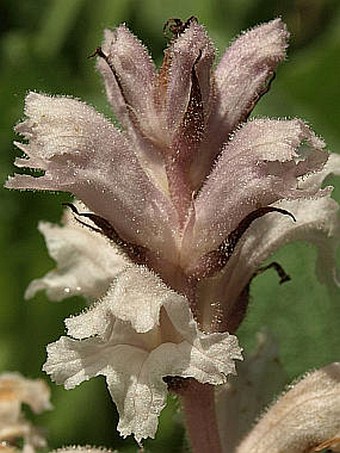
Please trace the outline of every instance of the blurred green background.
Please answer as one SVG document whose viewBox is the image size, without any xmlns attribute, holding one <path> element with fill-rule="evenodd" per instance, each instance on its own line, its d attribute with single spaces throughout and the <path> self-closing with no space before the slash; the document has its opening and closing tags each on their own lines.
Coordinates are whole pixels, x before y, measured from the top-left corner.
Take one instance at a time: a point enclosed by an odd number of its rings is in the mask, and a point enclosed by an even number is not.
<svg viewBox="0 0 340 453">
<path fill-rule="evenodd" d="M 169 17 L 187 18 L 193 14 L 206 26 L 215 42 L 220 56 L 229 41 L 242 30 L 281 15 L 292 34 L 287 62 L 280 66 L 271 90 L 255 109 L 254 115 L 303 117 L 327 141 L 330 150 L 340 152 L 339 106 L 340 102 L 340 4 L 338 0 L 171 0 L 0 0 L 0 109 L 1 181 L 14 171 L 12 163 L 17 152 L 12 144 L 14 138 L 13 125 L 22 117 L 25 93 L 30 89 L 57 94 L 70 94 L 92 104 L 107 115 L 111 115 L 100 78 L 94 68 L 94 61 L 87 58 L 101 42 L 103 29 L 125 22 L 147 45 L 156 61 L 160 62 L 166 42 L 162 33 L 162 26 Z M 45 345 L 57 339 L 64 332 L 63 319 L 71 313 L 78 313 L 85 304 L 81 299 L 72 299 L 59 303 L 49 302 L 42 293 L 31 301 L 24 301 L 23 292 L 32 279 L 42 275 L 53 266 L 36 226 L 40 219 L 58 222 L 62 210 L 61 205 L 68 195 L 5 191 L 1 192 L 0 227 L 1 254 L 0 267 L 0 370 L 17 370 L 29 377 L 45 377 L 40 370 L 45 358 Z M 330 292 L 316 281 L 314 273 L 316 251 L 304 244 L 292 244 L 278 252 L 276 258 L 293 278 L 290 283 L 279 287 L 275 273 L 269 272 L 258 277 L 252 287 L 252 302 L 247 320 L 240 331 L 241 341 L 247 352 L 254 346 L 255 333 L 264 325 L 271 329 L 280 341 L 282 361 L 291 379 L 309 369 L 339 359 L 339 306 L 340 292 Z M 104 380 L 97 378 L 69 392 L 52 384 L 54 411 L 37 418 L 37 422 L 48 429 L 50 446 L 55 447 L 73 443 L 102 445 L 128 451 L 135 451 L 135 443 L 121 440 L 115 430 L 116 416 L 114 407 L 107 395 Z M 154 452 L 175 452 L 183 449 L 183 433 L 176 401 L 171 399 L 169 406 L 163 411 L 157 440 L 147 442 L 145 446 Z M 332 179 L 337 188 L 334 196 L 340 201 L 340 180 Z"/>
</svg>

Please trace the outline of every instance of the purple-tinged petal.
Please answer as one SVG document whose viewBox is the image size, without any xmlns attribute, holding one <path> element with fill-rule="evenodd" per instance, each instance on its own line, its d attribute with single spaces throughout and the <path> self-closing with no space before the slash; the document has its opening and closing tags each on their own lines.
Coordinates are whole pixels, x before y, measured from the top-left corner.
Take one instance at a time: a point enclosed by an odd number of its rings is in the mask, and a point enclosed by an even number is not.
<svg viewBox="0 0 340 453">
<path fill-rule="evenodd" d="M 193 20 L 184 31 L 174 38 L 165 53 L 163 64 L 160 71 L 155 94 L 158 101 L 162 119 L 158 138 L 152 131 L 153 140 L 158 143 L 163 151 L 170 192 L 173 201 L 178 211 L 181 225 L 183 225 L 191 203 L 193 188 L 190 181 L 189 170 L 204 136 L 206 120 L 210 112 L 212 96 L 211 69 L 214 57 L 214 49 L 203 27 Z"/>
<path fill-rule="evenodd" d="M 81 102 L 67 97 L 50 97 L 31 92 L 27 97 L 25 112 L 28 118 L 25 122 L 17 126 L 17 131 L 30 141 L 25 147 L 25 151 L 28 157 L 26 167 L 30 168 L 30 161 L 44 160 L 44 175 L 37 177 L 25 175 L 16 175 L 7 182 L 7 188 L 69 191 L 84 202 L 90 210 L 103 217 L 113 226 L 123 239 L 156 250 L 168 250 L 170 258 L 174 250 L 174 231 L 176 231 L 176 212 L 166 194 L 154 185 L 149 178 L 124 135 L 114 128 L 112 124 L 92 108 Z"/>
<path fill-rule="evenodd" d="M 164 106 L 165 110 L 166 124 L 170 131 L 175 131 L 181 124 L 185 114 L 190 98 L 192 83 L 192 73 L 195 72 L 198 82 L 202 100 L 204 113 L 208 116 L 211 100 L 211 85 L 210 74 L 214 56 L 214 48 L 210 40 L 203 27 L 195 22 L 192 22 L 184 32 L 176 39 L 175 39 L 166 52 L 164 64 L 160 71 L 160 83 L 166 90 Z"/>
<path fill-rule="evenodd" d="M 195 257 L 215 249 L 239 223 L 247 214 L 261 206 L 266 206 L 285 198 L 293 199 L 313 195 L 316 191 L 300 187 L 300 177 L 314 171 L 320 170 L 329 156 L 323 149 L 325 144 L 300 120 L 255 120 L 246 124 L 236 132 L 233 138 L 224 149 L 216 165 L 195 201 L 195 222 L 192 231 L 188 229 L 187 233 L 188 239 L 184 239 L 184 248 L 192 263 Z M 192 251 L 188 254 L 188 247 L 192 247 Z"/>
<path fill-rule="evenodd" d="M 272 76 L 277 66 L 285 57 L 287 42 L 289 35 L 285 25 L 281 19 L 276 19 L 268 23 L 258 26 L 242 35 L 227 49 L 215 71 L 216 92 L 218 99 L 216 118 L 219 124 L 216 130 L 221 128 L 226 138 L 228 133 L 232 131 L 239 122 L 244 120 L 252 109 L 256 101 L 266 87 L 266 83 Z"/>
<path fill-rule="evenodd" d="M 245 120 L 255 105 L 257 100 L 264 94 L 269 87 L 269 83 L 277 66 L 284 59 L 289 35 L 284 24 L 280 19 L 276 19 L 246 32 L 236 39 L 226 51 L 216 69 L 215 74 L 215 104 L 207 124 L 206 140 L 202 143 L 201 151 L 193 169 L 193 180 L 197 186 L 206 175 L 214 159 L 219 152 L 222 146 L 228 139 L 229 134 L 236 128 L 239 123 Z"/>
<path fill-rule="evenodd" d="M 271 213 L 255 221 L 250 227 L 236 248 L 226 266 L 218 276 L 202 280 L 198 288 L 198 308 L 202 317 L 202 326 L 208 330 L 216 317 L 216 309 L 219 314 L 223 313 L 224 322 L 218 326 L 223 330 L 230 324 L 230 319 L 240 303 L 240 298 L 249 297 L 244 292 L 257 271 L 280 247 L 292 242 L 299 241 L 307 242 L 317 247 L 316 273 L 321 283 L 340 288 L 340 276 L 337 271 L 336 260 L 336 254 L 340 244 L 340 213 L 338 203 L 330 197 L 330 192 L 322 195 L 304 199 L 277 201 L 274 206 L 287 210 L 295 216 L 297 222 L 292 222 L 290 218 Z M 307 190 L 319 190 L 326 177 L 330 174 L 340 174 L 340 155 L 332 154 L 321 172 L 309 175 L 301 184 Z M 206 304 L 206 300 L 212 301 L 211 305 Z"/>
<path fill-rule="evenodd" d="M 115 30 L 105 30 L 105 35 L 102 50 L 104 54 L 107 58 L 105 59 L 99 56 L 98 67 L 103 77 L 108 97 L 113 109 L 122 125 L 128 127 L 131 122 L 142 121 L 144 116 L 148 110 L 153 109 L 153 104 L 151 92 L 155 81 L 156 73 L 154 65 L 146 49 L 138 39 L 129 31 L 125 25 L 121 25 Z"/>
</svg>

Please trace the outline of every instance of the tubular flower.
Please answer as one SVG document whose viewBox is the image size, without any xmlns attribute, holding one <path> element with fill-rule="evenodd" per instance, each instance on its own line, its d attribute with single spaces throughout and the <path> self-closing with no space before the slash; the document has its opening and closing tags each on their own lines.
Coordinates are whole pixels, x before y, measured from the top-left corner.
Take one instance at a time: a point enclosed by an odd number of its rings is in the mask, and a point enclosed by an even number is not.
<svg viewBox="0 0 340 453">
<path fill-rule="evenodd" d="M 16 447 L 17 441 L 23 441 L 23 451 L 27 453 L 34 453 L 36 448 L 41 448 L 46 446 L 46 441 L 39 429 L 26 419 L 21 409 L 22 404 L 27 404 L 34 413 L 38 414 L 44 411 L 52 408 L 50 401 L 50 392 L 48 387 L 44 381 L 26 379 L 18 373 L 2 373 L 0 376 L 0 435 L 1 447 L 4 451 L 13 452 L 18 451 Z"/>
<path fill-rule="evenodd" d="M 60 299 L 69 294 L 81 293 L 102 300 L 80 316 L 66 320 L 69 335 L 50 345 L 45 370 L 58 382 L 70 388 L 99 373 L 106 376 L 109 389 L 120 414 L 119 431 L 125 436 L 132 432 L 138 441 L 155 433 L 158 415 L 165 403 L 165 377 L 195 378 L 200 383 L 219 384 L 234 371 L 234 360 L 242 358 L 234 334 L 245 315 L 250 281 L 263 269 L 262 264 L 278 246 L 290 240 L 307 238 L 317 243 L 332 244 L 320 252 L 320 263 L 327 261 L 336 283 L 334 251 L 339 233 L 338 205 L 330 198 L 331 188 L 320 188 L 327 174 L 340 172 L 339 158 L 328 155 L 323 141 L 301 120 L 248 119 L 256 103 L 268 89 L 277 66 L 285 57 L 288 33 L 282 21 L 277 19 L 246 32 L 231 44 L 214 71 L 214 47 L 204 28 L 193 17 L 185 23 L 178 21 L 167 24 L 173 35 L 158 71 L 146 50 L 125 25 L 106 31 L 102 47 L 97 49 L 98 68 L 103 77 L 109 101 L 121 125 L 121 130 L 85 103 L 68 97 L 53 97 L 32 92 L 26 98 L 25 111 L 26 119 L 15 128 L 28 142 L 16 144 L 25 154 L 14 163 L 19 167 L 42 170 L 42 176 L 16 174 L 7 181 L 8 188 L 69 191 L 87 206 L 81 211 L 70 205 L 78 221 L 88 226 L 88 231 L 67 221 L 62 227 L 43 224 L 40 228 L 59 267 L 28 287 L 27 296 L 45 288 L 51 298 Z M 280 266 L 274 263 L 282 282 L 289 278 Z"/>
<path fill-rule="evenodd" d="M 57 268 L 46 274 L 43 278 L 34 280 L 30 284 L 25 293 L 25 298 L 32 298 L 40 289 L 46 289 L 47 294 L 50 299 L 58 301 L 70 296 L 81 294 L 93 300 L 104 295 L 116 273 L 120 271 L 130 262 L 108 238 L 96 232 L 82 227 L 67 210 L 63 216 L 62 226 L 52 224 L 45 222 L 40 222 L 38 227 L 40 232 L 44 235 L 50 255 L 58 264 Z"/>
<path fill-rule="evenodd" d="M 340 363 L 334 363 L 308 374 L 283 395 L 278 400 L 263 416 L 235 450 L 236 453 L 263 453 L 269 450 L 274 453 L 286 452 L 293 453 L 307 452 L 311 453 L 323 451 L 328 448 L 333 452 L 339 451 L 340 445 Z"/>
<path fill-rule="evenodd" d="M 132 266 L 124 270 L 102 300 L 86 312 L 65 321 L 68 333 L 73 338 L 62 337 L 56 342 L 48 346 L 48 359 L 43 368 L 58 383 L 63 383 L 65 388 L 69 389 L 94 376 L 104 375 L 111 395 L 117 406 L 120 417 L 118 429 L 124 437 L 133 433 L 138 442 L 147 437 L 154 437 L 158 422 L 158 416 L 165 404 L 167 392 L 167 386 L 163 378 L 169 376 L 191 377 L 202 383 L 219 384 L 225 383 L 227 374 L 235 374 L 234 359 L 242 359 L 236 337 L 225 333 L 204 334 L 198 330 L 196 322 L 193 318 L 185 297 L 169 290 L 159 278 L 144 267 Z"/>
</svg>

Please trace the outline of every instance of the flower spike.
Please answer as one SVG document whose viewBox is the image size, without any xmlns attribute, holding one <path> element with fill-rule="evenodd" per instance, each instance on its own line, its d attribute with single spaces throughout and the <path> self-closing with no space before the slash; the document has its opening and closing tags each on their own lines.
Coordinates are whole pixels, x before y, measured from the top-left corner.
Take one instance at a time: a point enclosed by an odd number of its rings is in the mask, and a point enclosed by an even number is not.
<svg viewBox="0 0 340 453">
<path fill-rule="evenodd" d="M 43 288 L 53 300 L 61 300 L 68 295 L 81 294 L 89 298 L 89 308 L 80 315 L 66 319 L 67 334 L 48 346 L 48 356 L 44 369 L 54 381 L 70 389 L 95 376 L 103 375 L 119 413 L 118 429 L 123 437 L 133 434 L 138 443 L 155 435 L 159 415 L 166 403 L 167 385 L 182 398 L 193 449 L 203 453 L 214 451 L 222 451 L 214 411 L 214 386 L 226 384 L 229 375 L 236 373 L 235 361 L 243 358 L 235 335 L 247 312 L 251 282 L 256 275 L 271 268 L 278 272 L 281 284 L 290 278 L 277 262 L 265 262 L 280 246 L 294 240 L 308 240 L 318 246 L 317 273 L 322 282 L 339 284 L 336 269 L 336 251 L 340 236 L 339 206 L 331 197 L 332 188 L 322 186 L 329 173 L 340 174 L 340 157 L 327 153 L 325 143 L 300 119 L 248 119 L 255 105 L 269 88 L 279 63 L 284 61 L 289 34 L 280 18 L 246 31 L 230 45 L 215 68 L 215 48 L 204 27 L 192 16 L 187 21 L 169 20 L 165 27 L 171 34 L 161 67 L 158 71 L 146 48 L 125 25 L 105 31 L 103 43 L 96 51 L 97 67 L 103 78 L 108 99 L 120 124 L 120 129 L 86 103 L 65 96 L 53 97 L 32 92 L 25 98 L 25 120 L 15 127 L 26 143 L 15 143 L 25 155 L 14 162 L 17 167 L 41 171 L 37 174 L 16 174 L 7 181 L 7 188 L 70 191 L 80 202 L 66 204 L 73 212 L 65 215 L 62 226 L 43 223 L 38 226 L 45 237 L 50 255 L 57 263 L 56 269 L 30 284 L 25 295 L 30 297 Z M 268 447 L 264 439 L 273 435 L 264 420 L 255 429 L 256 442 L 246 440 L 239 445 L 240 451 L 256 451 L 257 442 L 264 442 L 263 452 L 275 446 L 275 438 Z M 316 436 L 312 448 L 332 443 L 338 434 L 332 428 L 323 436 Z M 290 452 L 283 440 L 281 451 Z M 321 382 L 328 371 L 322 370 Z"/>
</svg>

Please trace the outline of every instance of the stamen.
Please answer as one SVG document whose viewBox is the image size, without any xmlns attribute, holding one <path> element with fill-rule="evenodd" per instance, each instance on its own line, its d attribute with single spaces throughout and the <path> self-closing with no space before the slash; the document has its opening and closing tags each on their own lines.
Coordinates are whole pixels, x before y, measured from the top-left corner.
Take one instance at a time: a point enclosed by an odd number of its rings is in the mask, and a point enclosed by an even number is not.
<svg viewBox="0 0 340 453">
<path fill-rule="evenodd" d="M 268 206 L 256 209 L 246 216 L 239 224 L 227 237 L 216 250 L 214 250 L 201 257 L 200 261 L 191 274 L 191 277 L 199 279 L 209 277 L 213 275 L 217 272 L 223 269 L 231 257 L 238 243 L 251 224 L 257 219 L 269 213 L 274 212 L 289 216 L 295 223 L 296 221 L 294 215 L 287 210 L 275 207 Z M 283 274 L 281 278 L 286 278 Z"/>
<path fill-rule="evenodd" d="M 294 222 L 296 222 L 296 218 L 287 210 L 275 207 L 268 206 L 259 208 L 253 211 L 244 218 L 235 229 L 228 236 L 225 241 L 223 241 L 219 248 L 220 252 L 225 256 L 225 262 L 223 265 L 228 261 L 236 247 L 239 241 L 250 226 L 255 220 L 269 213 L 273 212 L 277 212 L 287 216 L 291 217 Z"/>
<path fill-rule="evenodd" d="M 62 203 L 63 206 L 69 207 L 76 216 L 83 217 L 90 219 L 98 228 L 84 222 L 76 217 L 75 218 L 79 223 L 93 231 L 103 234 L 111 240 L 120 248 L 129 255 L 129 257 L 139 264 L 144 263 L 145 250 L 144 247 L 131 243 L 122 240 L 116 231 L 110 223 L 104 218 L 95 214 L 91 213 L 83 213 L 79 212 L 75 205 L 71 203 Z"/>
<path fill-rule="evenodd" d="M 265 266 L 259 268 L 253 275 L 251 279 L 251 280 L 257 276 L 261 274 L 267 270 L 273 268 L 277 273 L 280 279 L 278 284 L 282 284 L 291 280 L 291 278 L 285 271 L 281 265 L 277 262 L 271 262 L 271 263 Z"/>
</svg>

